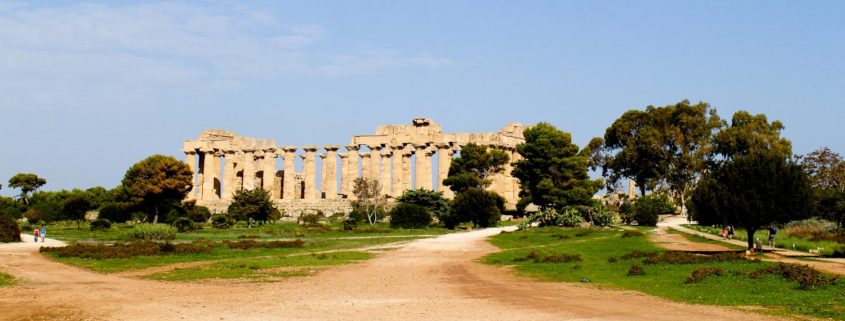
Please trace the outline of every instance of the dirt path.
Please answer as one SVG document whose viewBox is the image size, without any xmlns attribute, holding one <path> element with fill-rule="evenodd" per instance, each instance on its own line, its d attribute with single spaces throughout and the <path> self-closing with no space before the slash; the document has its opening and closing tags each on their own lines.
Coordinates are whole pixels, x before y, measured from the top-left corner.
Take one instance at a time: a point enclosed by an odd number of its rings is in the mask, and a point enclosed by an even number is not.
<svg viewBox="0 0 845 321">
<path fill-rule="evenodd" d="M 773 320 L 777 318 L 740 312 L 724 308 L 676 303 L 634 292 L 602 290 L 578 284 L 536 282 L 514 276 L 506 269 L 478 264 L 475 260 L 498 249 L 483 240 L 488 236 L 498 233 L 500 228 L 444 235 L 436 238 L 417 240 L 399 249 L 382 253 L 372 260 L 330 269 L 311 277 L 289 279 L 282 282 L 263 284 L 205 284 L 152 281 L 90 272 L 51 261 L 36 253 L 35 247 L 0 245 L 0 268 L 18 278 L 19 286 L 0 288 L 0 320 L 367 320 L 649 320 Z M 30 317 L 40 312 L 42 317 Z"/>
<path fill-rule="evenodd" d="M 655 233 L 649 235 L 649 239 L 658 246 L 662 247 L 669 250 L 684 251 L 714 251 L 714 252 L 731 250 L 729 247 L 721 245 L 695 242 L 691 241 L 682 235 L 678 234 L 672 234 L 668 232 L 669 227 L 663 226 L 658 226 Z"/>
</svg>

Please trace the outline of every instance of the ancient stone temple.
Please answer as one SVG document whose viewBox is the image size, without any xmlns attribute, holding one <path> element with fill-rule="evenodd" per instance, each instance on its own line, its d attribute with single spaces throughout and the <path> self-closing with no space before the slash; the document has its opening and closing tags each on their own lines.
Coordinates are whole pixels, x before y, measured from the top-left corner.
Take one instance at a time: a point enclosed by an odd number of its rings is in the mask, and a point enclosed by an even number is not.
<svg viewBox="0 0 845 321">
<path fill-rule="evenodd" d="M 408 125 L 385 125 L 377 127 L 375 134 L 353 136 L 349 145 L 298 146 L 276 146 L 275 141 L 239 136 L 232 132 L 214 129 L 204 130 L 197 139 L 183 142 L 186 161 L 194 173 L 194 185 L 187 197 L 216 212 L 225 211 L 235 191 L 260 187 L 270 192 L 276 207 L 294 217 L 304 211 L 320 210 L 326 213 L 348 212 L 351 208 L 353 181 L 360 176 L 379 181 L 383 194 L 391 198 L 399 197 L 405 190 L 422 188 L 443 191 L 447 199 L 453 196 L 450 190 L 441 183 L 448 173 L 451 160 L 461 147 L 471 142 L 506 151 L 513 162 L 520 158 L 514 147 L 524 141 L 523 132 L 525 126 L 511 122 L 498 132 L 482 133 L 445 133 L 438 124 L 427 118 L 416 118 Z M 503 196 L 509 209 L 514 209 L 518 199 L 519 183 L 511 174 L 512 165 L 507 164 L 503 173 L 496 175 L 489 189 Z M 296 172 L 296 157 L 301 158 L 301 170 Z M 277 166 L 277 158 L 282 162 Z"/>
</svg>

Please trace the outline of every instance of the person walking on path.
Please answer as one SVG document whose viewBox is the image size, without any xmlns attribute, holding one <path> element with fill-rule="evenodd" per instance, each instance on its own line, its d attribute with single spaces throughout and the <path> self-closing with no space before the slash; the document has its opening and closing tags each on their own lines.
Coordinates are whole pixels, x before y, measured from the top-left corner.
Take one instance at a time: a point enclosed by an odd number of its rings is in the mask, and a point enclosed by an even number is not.
<svg viewBox="0 0 845 321">
<path fill-rule="evenodd" d="M 728 236 L 727 238 L 730 240 L 732 240 L 735 233 L 734 227 L 731 225 L 732 226 L 728 226 L 727 234 Z"/>
<path fill-rule="evenodd" d="M 46 226 L 42 224 L 40 230 L 40 235 L 42 243 L 46 242 L 45 241 L 46 235 Z"/>
<path fill-rule="evenodd" d="M 770 247 L 774 248 L 775 246 L 775 241 L 776 235 L 778 231 L 776 227 L 772 225 L 771 225 L 768 230 L 769 234 L 768 235 L 768 242 Z"/>
<path fill-rule="evenodd" d="M 34 241 L 35 242 L 37 243 L 39 239 L 39 236 L 40 232 L 38 228 L 37 228 L 33 231 Z"/>
</svg>

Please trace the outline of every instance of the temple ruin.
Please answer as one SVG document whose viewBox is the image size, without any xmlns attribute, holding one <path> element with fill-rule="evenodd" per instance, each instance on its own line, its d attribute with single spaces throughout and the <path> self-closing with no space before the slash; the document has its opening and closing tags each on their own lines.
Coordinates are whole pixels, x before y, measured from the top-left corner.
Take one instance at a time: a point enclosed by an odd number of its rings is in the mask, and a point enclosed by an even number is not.
<svg viewBox="0 0 845 321">
<path fill-rule="evenodd" d="M 394 199 L 406 190 L 422 188 L 443 191 L 446 198 L 452 198 L 452 192 L 441 183 L 448 173 L 451 160 L 464 144 L 474 143 L 505 151 L 514 163 L 520 156 L 515 150 L 517 144 L 524 142 L 524 126 L 518 123 L 509 123 L 498 132 L 480 133 L 444 133 L 440 125 L 428 118 L 415 118 L 411 124 L 378 126 L 374 135 L 354 135 L 349 145 L 342 146 L 346 152 L 339 152 L 339 145 L 310 146 L 276 146 L 275 141 L 239 136 L 230 131 L 211 129 L 203 131 L 197 139 L 185 141 L 183 150 L 186 155 L 186 161 L 194 174 L 194 185 L 186 198 L 217 212 L 224 212 L 236 190 L 260 188 L 268 190 L 276 207 L 294 216 L 304 211 L 320 210 L 326 213 L 347 213 L 351 208 L 353 182 L 358 176 L 379 181 L 384 195 Z M 518 200 L 519 187 L 518 180 L 511 176 L 510 162 L 503 172 L 492 177 L 492 183 L 488 189 L 504 196 L 508 209 L 514 209 Z M 294 165 L 296 156 L 302 159 L 302 170 L 297 172 Z M 282 169 L 277 169 L 277 158 L 282 160 Z M 318 160 L 320 164 L 320 173 L 316 173 Z"/>
</svg>

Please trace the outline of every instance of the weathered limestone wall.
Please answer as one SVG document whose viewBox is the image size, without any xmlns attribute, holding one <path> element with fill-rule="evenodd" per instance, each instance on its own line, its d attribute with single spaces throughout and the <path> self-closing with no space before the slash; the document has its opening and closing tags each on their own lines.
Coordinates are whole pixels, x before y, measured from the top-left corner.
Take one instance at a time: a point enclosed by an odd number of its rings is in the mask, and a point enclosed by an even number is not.
<svg viewBox="0 0 845 321">
<path fill-rule="evenodd" d="M 197 139 L 184 141 L 184 150 L 189 167 L 194 173 L 194 184 L 187 198 L 196 200 L 199 205 L 207 206 L 217 212 L 225 211 L 234 193 L 242 189 L 262 188 L 269 191 L 274 203 L 287 214 L 295 216 L 311 210 L 320 210 L 325 213 L 348 212 L 353 198 L 353 181 L 360 176 L 379 181 L 384 195 L 394 198 L 411 188 L 422 188 L 443 191 L 447 198 L 454 196 L 441 182 L 448 174 L 451 160 L 463 145 L 472 142 L 508 152 L 512 161 L 517 160 L 516 145 L 524 141 L 522 133 L 526 126 L 512 122 L 496 133 L 444 133 L 439 125 L 429 119 L 417 118 L 411 124 L 379 126 L 375 135 L 353 135 L 351 144 L 344 146 L 345 152 L 337 152 L 341 149 L 338 145 L 310 146 L 276 146 L 274 141 L 240 136 L 228 131 L 212 129 L 203 131 Z M 507 164 L 505 172 L 495 176 L 489 189 L 505 197 L 508 208 L 513 209 L 518 201 L 519 184 L 510 174 L 511 165 Z M 297 156 L 303 161 L 302 172 L 296 173 L 294 163 Z M 277 170 L 277 159 L 283 162 L 283 170 Z M 320 174 L 316 169 L 318 160 L 322 164 Z M 432 170 L 436 161 L 437 171 Z"/>
</svg>

